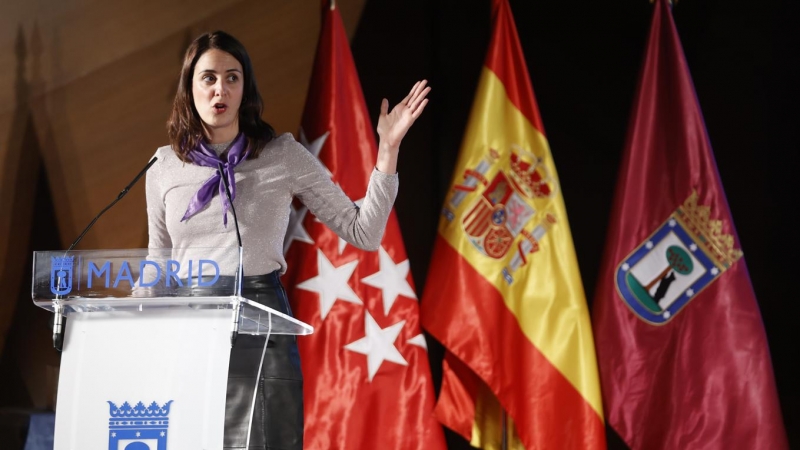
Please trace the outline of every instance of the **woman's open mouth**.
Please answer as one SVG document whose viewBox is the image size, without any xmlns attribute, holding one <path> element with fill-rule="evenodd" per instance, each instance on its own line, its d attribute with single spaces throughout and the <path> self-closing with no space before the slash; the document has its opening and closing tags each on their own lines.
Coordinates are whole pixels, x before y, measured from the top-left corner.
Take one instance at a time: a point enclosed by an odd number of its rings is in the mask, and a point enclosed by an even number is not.
<svg viewBox="0 0 800 450">
<path fill-rule="evenodd" d="M 213 108 L 216 114 L 220 114 L 224 113 L 227 109 L 227 105 L 226 105 L 222 103 L 216 103 Z"/>
</svg>

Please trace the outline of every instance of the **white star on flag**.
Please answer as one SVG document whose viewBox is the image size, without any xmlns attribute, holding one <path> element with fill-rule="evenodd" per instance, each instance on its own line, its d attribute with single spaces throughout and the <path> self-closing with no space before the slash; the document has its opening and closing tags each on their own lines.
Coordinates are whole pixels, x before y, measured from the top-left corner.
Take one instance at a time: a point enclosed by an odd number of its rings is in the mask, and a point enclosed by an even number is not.
<svg viewBox="0 0 800 450">
<path fill-rule="evenodd" d="M 283 250 L 284 254 L 287 252 L 294 240 L 311 244 L 315 243 L 302 224 L 308 211 L 307 207 L 303 205 L 296 209 L 291 205 L 291 210 L 287 232 L 285 237 Z"/>
<path fill-rule="evenodd" d="M 382 245 L 379 250 L 379 261 L 380 267 L 379 271 L 361 280 L 364 284 L 381 289 L 384 309 L 384 314 L 387 315 L 396 300 L 398 295 L 402 295 L 409 298 L 417 299 L 416 295 L 407 280 L 410 267 L 408 259 L 396 265 Z"/>
<path fill-rule="evenodd" d="M 357 304 L 364 304 L 358 296 L 347 283 L 354 271 L 359 261 L 355 260 L 347 263 L 335 268 L 321 250 L 317 248 L 317 258 L 318 276 L 299 283 L 296 288 L 318 293 L 320 300 L 320 310 L 321 318 L 324 320 L 335 302 L 338 299 Z"/>
<path fill-rule="evenodd" d="M 426 350 L 428 349 L 426 340 L 423 334 L 420 334 L 406 341 L 408 343 L 422 348 Z"/>
<path fill-rule="evenodd" d="M 305 134 L 303 129 L 301 127 L 300 132 L 300 143 L 311 153 L 319 160 L 319 154 L 327 139 L 331 131 L 326 131 L 323 135 L 317 138 L 313 142 L 309 142 Z M 332 174 L 320 159 L 320 162 L 324 168 L 329 177 L 332 177 Z"/>
<path fill-rule="evenodd" d="M 381 329 L 369 312 L 365 310 L 365 337 L 364 337 L 347 345 L 343 348 L 354 352 L 363 354 L 367 356 L 368 376 L 370 383 L 384 361 L 388 361 L 407 366 L 407 362 L 394 345 L 394 343 L 405 324 L 405 320 L 399 322 L 384 329 Z"/>
<path fill-rule="evenodd" d="M 341 255 L 346 247 L 348 243 L 343 239 L 340 237 L 338 237 L 338 247 L 339 255 Z M 359 208 L 360 208 L 363 203 L 364 199 L 365 198 L 361 198 L 361 199 L 354 202 Z"/>
<path fill-rule="evenodd" d="M 140 437 L 141 435 L 141 433 L 140 432 L 136 432 L 136 437 Z"/>
</svg>

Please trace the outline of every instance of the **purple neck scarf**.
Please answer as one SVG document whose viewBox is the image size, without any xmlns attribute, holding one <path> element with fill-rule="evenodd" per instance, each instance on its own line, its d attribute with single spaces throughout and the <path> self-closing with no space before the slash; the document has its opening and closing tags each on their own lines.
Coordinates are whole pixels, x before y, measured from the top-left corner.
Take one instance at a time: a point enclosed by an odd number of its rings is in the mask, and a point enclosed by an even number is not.
<svg viewBox="0 0 800 450">
<path fill-rule="evenodd" d="M 231 193 L 231 200 L 235 199 L 236 195 L 234 168 L 248 156 L 249 150 L 245 151 L 248 142 L 243 133 L 239 133 L 229 147 L 225 159 L 220 158 L 202 139 L 196 148 L 190 151 L 188 155 L 194 164 L 215 169 L 214 175 L 203 184 L 191 200 L 181 221 L 185 221 L 203 209 L 211 200 L 216 193 L 220 193 L 223 209 L 223 224 L 227 228 L 227 212 L 230 206 L 225 191 L 225 187 L 218 168 L 222 162 L 224 174 L 227 178 Z"/>
</svg>

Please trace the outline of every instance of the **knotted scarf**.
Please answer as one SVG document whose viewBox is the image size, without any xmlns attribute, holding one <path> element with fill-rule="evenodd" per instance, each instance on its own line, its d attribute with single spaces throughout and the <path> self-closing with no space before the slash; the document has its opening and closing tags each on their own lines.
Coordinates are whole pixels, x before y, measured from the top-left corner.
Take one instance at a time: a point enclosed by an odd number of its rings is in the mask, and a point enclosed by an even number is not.
<svg viewBox="0 0 800 450">
<path fill-rule="evenodd" d="M 250 150 L 245 151 L 247 146 L 247 140 L 241 132 L 229 146 L 225 158 L 221 158 L 201 139 L 196 148 L 190 151 L 188 155 L 192 162 L 197 165 L 216 169 L 212 177 L 206 180 L 191 200 L 181 221 L 185 221 L 200 211 L 210 202 L 214 195 L 218 192 L 221 198 L 223 209 L 223 224 L 227 228 L 227 212 L 230 206 L 225 192 L 225 188 L 219 168 L 219 164 L 222 163 L 224 176 L 226 176 L 230 187 L 231 200 L 235 199 L 236 193 L 234 168 L 246 158 Z"/>
</svg>

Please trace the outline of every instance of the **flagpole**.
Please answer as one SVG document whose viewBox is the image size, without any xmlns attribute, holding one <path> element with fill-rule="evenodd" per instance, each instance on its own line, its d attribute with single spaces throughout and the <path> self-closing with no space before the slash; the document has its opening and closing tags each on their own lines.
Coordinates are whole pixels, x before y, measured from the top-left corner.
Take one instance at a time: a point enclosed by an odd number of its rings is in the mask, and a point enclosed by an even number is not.
<svg viewBox="0 0 800 450">
<path fill-rule="evenodd" d="M 508 450 L 507 418 L 507 414 L 504 408 L 500 408 L 502 409 L 502 437 L 501 446 L 502 450 Z"/>
</svg>

